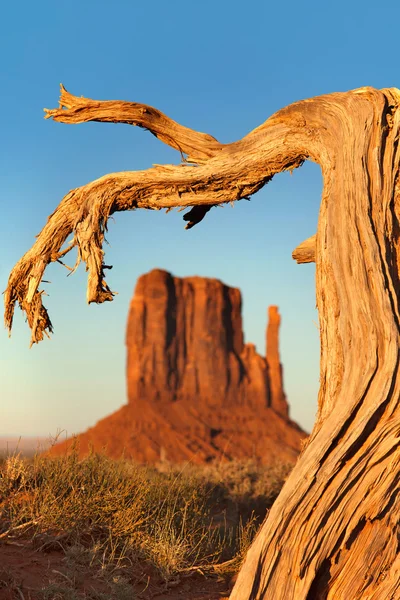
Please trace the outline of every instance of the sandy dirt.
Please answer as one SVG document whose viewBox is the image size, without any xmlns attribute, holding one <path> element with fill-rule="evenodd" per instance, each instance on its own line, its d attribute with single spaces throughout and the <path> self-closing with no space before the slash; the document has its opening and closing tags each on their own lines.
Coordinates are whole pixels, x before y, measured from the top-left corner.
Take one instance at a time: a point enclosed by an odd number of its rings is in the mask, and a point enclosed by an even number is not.
<svg viewBox="0 0 400 600">
<path fill-rule="evenodd" d="M 76 569 L 71 576 L 71 570 L 66 563 L 65 555 L 62 550 L 53 549 L 44 551 L 35 549 L 30 541 L 19 540 L 9 541 L 0 540 L 0 600 L 41 600 L 45 597 L 49 600 L 67 598 L 72 587 L 76 592 L 76 597 L 90 597 L 94 591 L 106 594 L 110 591 L 105 582 L 91 574 L 87 568 Z M 132 587 L 132 599 L 155 600 L 180 600 L 184 599 L 197 600 L 227 600 L 230 592 L 230 582 L 221 578 L 205 578 L 199 574 L 179 581 L 171 582 L 171 587 L 145 585 Z M 54 591 L 50 593 L 52 587 Z M 47 593 L 42 592 L 47 589 Z"/>
</svg>

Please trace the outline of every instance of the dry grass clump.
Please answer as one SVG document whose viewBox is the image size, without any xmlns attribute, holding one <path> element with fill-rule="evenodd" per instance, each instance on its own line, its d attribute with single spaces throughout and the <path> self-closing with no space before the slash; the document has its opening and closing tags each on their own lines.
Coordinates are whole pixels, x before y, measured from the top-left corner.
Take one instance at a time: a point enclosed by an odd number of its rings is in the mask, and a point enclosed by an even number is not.
<svg viewBox="0 0 400 600">
<path fill-rule="evenodd" d="M 81 568 L 90 569 L 109 581 L 120 592 L 114 597 L 123 598 L 133 581 L 173 582 L 177 577 L 196 572 L 231 572 L 237 569 L 255 531 L 256 520 L 261 520 L 281 487 L 288 468 L 279 465 L 274 469 L 262 468 L 253 463 L 225 463 L 203 467 L 186 466 L 157 469 L 138 465 L 126 460 L 115 461 L 97 453 L 79 461 L 77 451 L 60 458 L 37 456 L 30 460 L 14 455 L 4 460 L 0 467 L 0 538 L 22 538 L 32 540 L 36 549 L 44 551 L 62 547 L 67 565 L 72 570 Z M 68 575 L 67 581 L 55 582 L 42 598 L 74 597 L 74 587 L 69 584 L 74 577 Z M 60 586 L 69 587 L 69 593 L 57 591 Z"/>
<path fill-rule="evenodd" d="M 202 478 L 210 484 L 220 486 L 225 492 L 227 496 L 233 500 L 242 504 L 258 501 L 265 509 L 270 508 L 280 491 L 285 480 L 294 466 L 291 464 L 285 463 L 278 460 L 268 465 L 260 465 L 256 460 L 249 460 L 245 461 L 229 461 L 212 463 L 203 467 L 193 469 L 195 473 L 201 474 Z"/>
</svg>

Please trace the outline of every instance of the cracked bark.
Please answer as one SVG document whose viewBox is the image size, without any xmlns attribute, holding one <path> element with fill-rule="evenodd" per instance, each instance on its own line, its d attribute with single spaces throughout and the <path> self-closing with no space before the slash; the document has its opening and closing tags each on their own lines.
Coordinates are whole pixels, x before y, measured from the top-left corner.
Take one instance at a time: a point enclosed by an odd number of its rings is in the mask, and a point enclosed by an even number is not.
<svg viewBox="0 0 400 600">
<path fill-rule="evenodd" d="M 113 212 L 138 208 L 200 207 L 188 217 L 189 223 L 201 220 L 210 206 L 245 198 L 257 191 L 278 172 L 299 166 L 308 158 L 321 165 L 324 183 L 316 238 L 296 248 L 298 262 L 316 261 L 316 294 L 319 313 L 321 349 L 319 405 L 316 422 L 307 445 L 249 551 L 231 596 L 231 600 L 316 600 L 359 599 L 384 600 L 400 598 L 399 510 L 398 506 L 400 449 L 399 302 L 399 219 L 400 215 L 399 178 L 400 92 L 396 89 L 363 88 L 349 92 L 327 95 L 299 102 L 284 108 L 237 143 L 222 145 L 210 136 L 184 128 L 153 108 L 127 102 L 99 102 L 73 96 L 62 89 L 60 107 L 46 115 L 62 122 L 106 121 L 123 122 L 145 127 L 196 165 L 158 166 L 147 171 L 110 174 L 66 194 L 32 247 L 13 269 L 5 296 L 7 326 L 11 328 L 15 302 L 26 312 L 32 331 L 32 342 L 38 342 L 51 327 L 39 287 L 47 263 L 61 258 L 61 247 L 71 233 L 80 258 L 88 265 L 88 302 L 111 300 L 113 294 L 105 282 L 102 244 L 107 220 Z"/>
<path fill-rule="evenodd" d="M 302 264 L 306 263 L 315 262 L 316 235 L 313 235 L 298 245 L 292 253 L 292 257 L 298 264 Z"/>
</svg>

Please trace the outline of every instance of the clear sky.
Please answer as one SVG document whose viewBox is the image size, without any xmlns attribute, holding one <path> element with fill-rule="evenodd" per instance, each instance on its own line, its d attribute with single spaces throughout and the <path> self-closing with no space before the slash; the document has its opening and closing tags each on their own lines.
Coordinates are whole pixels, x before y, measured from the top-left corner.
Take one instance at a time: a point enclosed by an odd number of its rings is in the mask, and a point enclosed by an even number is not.
<svg viewBox="0 0 400 600">
<path fill-rule="evenodd" d="M 379 88 L 399 86 L 398 39 L 400 4 L 393 3 L 380 12 L 373 0 L 285 2 L 218 0 L 197 2 L 72 0 L 68 2 L 5 2 L 1 9 L 0 147 L 1 239 L 0 281 L 3 292 L 12 266 L 29 247 L 62 197 L 71 189 L 110 172 L 148 168 L 154 163 L 180 163 L 180 155 L 145 131 L 125 125 L 90 124 L 71 126 L 44 121 L 42 109 L 57 107 L 60 81 L 73 93 L 97 99 L 131 100 L 151 104 L 186 126 L 210 133 L 224 143 L 240 138 L 280 108 L 302 98 L 369 85 Z M 82 266 L 71 278 L 60 265 L 50 267 L 46 273 L 48 297 L 46 301 L 55 329 L 54 336 L 29 350 L 30 331 L 18 309 L 12 337 L 0 332 L 0 435 L 54 435 L 58 429 L 79 433 L 126 402 L 124 338 L 128 306 L 138 276 L 154 267 L 165 268 L 180 276 L 195 274 L 216 277 L 242 290 L 245 337 L 264 353 L 267 305 L 278 304 L 282 315 L 281 346 L 286 388 L 293 418 L 310 431 L 315 416 L 319 373 L 319 343 L 315 305 L 314 265 L 296 265 L 290 255 L 295 246 L 316 231 L 322 181 L 319 166 L 308 163 L 291 175 L 282 173 L 248 202 L 212 210 L 201 224 L 185 232 L 181 213 L 136 212 L 119 214 L 110 222 L 106 262 L 115 266 L 108 274 L 108 284 L 119 293 L 112 303 L 86 306 L 86 275 Z"/>
</svg>

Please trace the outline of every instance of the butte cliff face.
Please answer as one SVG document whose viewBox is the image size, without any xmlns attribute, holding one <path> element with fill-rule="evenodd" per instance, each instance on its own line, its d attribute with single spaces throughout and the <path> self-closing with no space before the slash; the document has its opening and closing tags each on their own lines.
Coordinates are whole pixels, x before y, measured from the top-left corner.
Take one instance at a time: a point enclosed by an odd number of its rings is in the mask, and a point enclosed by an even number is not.
<svg viewBox="0 0 400 600">
<path fill-rule="evenodd" d="M 119 457 L 123 454 L 141 462 L 155 462 L 165 458 L 173 462 L 191 461 L 203 462 L 218 458 L 257 458 L 266 463 L 276 460 L 294 461 L 300 449 L 300 443 L 305 434 L 288 416 L 288 406 L 283 387 L 282 367 L 279 352 L 279 335 L 280 317 L 276 306 L 270 307 L 267 331 L 267 356 L 257 354 L 254 344 L 244 344 L 242 327 L 240 290 L 229 287 L 218 280 L 200 277 L 177 278 L 165 271 L 156 269 L 139 278 L 129 309 L 126 342 L 128 404 L 78 437 L 81 453 L 86 453 L 90 447 L 99 450 L 105 449 L 110 456 Z M 64 443 L 53 448 L 54 454 L 66 451 Z"/>
<path fill-rule="evenodd" d="M 268 310 L 268 322 L 266 334 L 266 359 L 269 371 L 270 399 L 270 406 L 278 413 L 285 417 L 289 417 L 288 405 L 283 384 L 283 368 L 280 361 L 279 340 L 279 333 L 281 318 L 277 306 L 270 306 Z"/>
<path fill-rule="evenodd" d="M 245 406 L 254 409 L 271 406 L 269 368 L 266 360 L 257 354 L 253 345 L 245 345 L 243 340 L 240 291 L 225 285 L 218 280 L 199 277 L 177 278 L 164 271 L 154 270 L 139 278 L 130 307 L 126 340 L 127 348 L 127 367 L 128 401 L 134 404 L 144 399 L 147 403 L 168 403 L 176 401 L 187 401 L 199 406 L 222 408 Z M 287 405 L 283 406 L 284 393 L 277 390 L 277 409 L 287 415 Z"/>
</svg>

